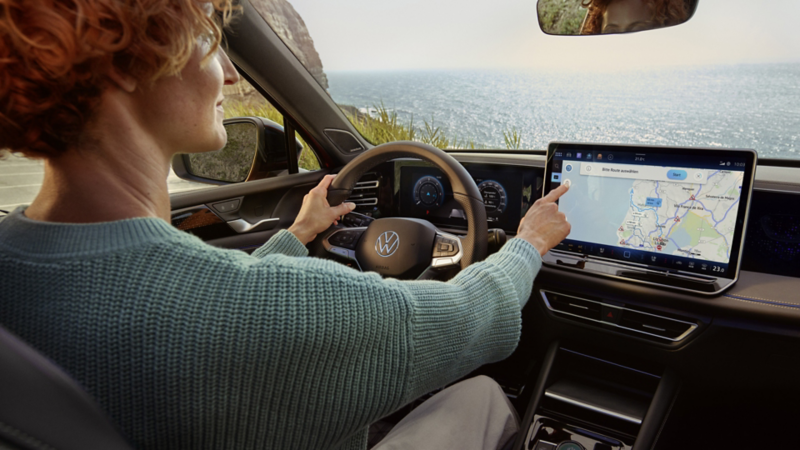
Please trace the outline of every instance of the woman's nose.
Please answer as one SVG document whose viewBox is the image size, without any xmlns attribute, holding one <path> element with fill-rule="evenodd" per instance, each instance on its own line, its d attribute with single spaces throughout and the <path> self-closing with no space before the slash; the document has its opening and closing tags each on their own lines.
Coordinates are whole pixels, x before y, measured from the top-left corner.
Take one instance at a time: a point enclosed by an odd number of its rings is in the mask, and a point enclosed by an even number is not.
<svg viewBox="0 0 800 450">
<path fill-rule="evenodd" d="M 226 52 L 220 48 L 219 52 L 219 56 L 221 60 L 223 71 L 225 83 L 223 84 L 229 85 L 236 84 L 239 80 L 239 75 L 231 61 L 228 56 Z"/>
</svg>

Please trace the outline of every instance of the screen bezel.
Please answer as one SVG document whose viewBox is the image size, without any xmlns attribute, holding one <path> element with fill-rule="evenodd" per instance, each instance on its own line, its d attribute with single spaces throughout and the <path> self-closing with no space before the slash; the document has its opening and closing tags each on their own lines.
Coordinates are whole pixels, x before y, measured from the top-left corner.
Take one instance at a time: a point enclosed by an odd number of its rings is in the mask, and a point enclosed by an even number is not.
<svg viewBox="0 0 800 450">
<path fill-rule="evenodd" d="M 718 278 L 734 280 L 738 279 L 746 229 L 747 217 L 749 212 L 757 160 L 757 154 L 754 150 L 738 149 L 698 148 L 657 146 L 605 144 L 594 144 L 559 142 L 551 142 L 548 146 L 546 161 L 543 193 L 545 197 L 551 190 L 554 158 L 556 151 L 627 153 L 655 153 L 666 154 L 670 156 L 703 157 L 713 157 L 725 159 L 726 155 L 732 158 L 745 158 L 745 163 L 742 192 L 736 219 L 731 255 L 726 273 Z M 661 271 L 675 272 L 676 268 L 642 263 L 635 264 Z M 624 260 L 592 256 L 592 259 L 605 260 L 616 263 L 626 264 Z M 713 278 L 714 273 L 702 273 L 698 271 L 683 271 L 695 275 L 706 275 Z M 557 251 L 577 255 L 582 253 L 563 249 Z"/>
</svg>

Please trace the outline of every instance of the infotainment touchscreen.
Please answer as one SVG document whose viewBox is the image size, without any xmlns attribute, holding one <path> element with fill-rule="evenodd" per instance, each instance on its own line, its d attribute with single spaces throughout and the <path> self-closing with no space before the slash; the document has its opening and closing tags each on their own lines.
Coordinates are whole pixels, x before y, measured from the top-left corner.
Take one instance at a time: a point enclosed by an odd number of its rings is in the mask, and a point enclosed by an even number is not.
<svg viewBox="0 0 800 450">
<path fill-rule="evenodd" d="M 662 269 L 735 279 L 743 239 L 744 227 L 756 158 L 755 152 L 750 150 L 715 150 L 552 143 L 548 149 L 547 180 L 545 193 L 562 184 L 570 184 L 570 190 L 559 200 L 559 209 L 565 213 L 571 225 L 571 234 L 555 250 Z"/>
</svg>

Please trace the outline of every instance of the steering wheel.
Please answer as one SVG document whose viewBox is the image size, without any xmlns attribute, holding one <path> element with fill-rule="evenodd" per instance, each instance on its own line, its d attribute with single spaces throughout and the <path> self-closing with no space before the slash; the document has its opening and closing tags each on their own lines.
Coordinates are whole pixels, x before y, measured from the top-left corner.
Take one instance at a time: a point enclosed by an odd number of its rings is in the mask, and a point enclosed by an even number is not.
<svg viewBox="0 0 800 450">
<path fill-rule="evenodd" d="M 397 158 L 417 158 L 430 162 L 446 175 L 452 187 L 454 200 L 464 209 L 468 227 L 466 236 L 461 237 L 442 231 L 426 220 L 410 218 L 383 218 L 372 221 L 367 227 L 349 228 L 334 227 L 317 236 L 325 250 L 356 262 L 362 270 L 378 272 L 383 276 L 404 279 L 433 279 L 445 269 L 462 269 L 487 257 L 488 233 L 486 211 L 480 191 L 472 178 L 463 166 L 451 156 L 439 149 L 426 144 L 408 141 L 400 141 L 381 145 L 361 154 L 346 165 L 333 181 L 328 191 L 327 200 L 332 207 L 338 205 L 350 197 L 352 190 L 362 175 L 379 164 Z"/>
</svg>

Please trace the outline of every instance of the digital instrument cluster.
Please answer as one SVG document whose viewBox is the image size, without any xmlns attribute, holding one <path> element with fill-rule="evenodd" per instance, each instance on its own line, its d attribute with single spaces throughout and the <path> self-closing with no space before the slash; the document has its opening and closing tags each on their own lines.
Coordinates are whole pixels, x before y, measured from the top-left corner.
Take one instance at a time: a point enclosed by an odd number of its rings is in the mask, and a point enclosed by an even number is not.
<svg viewBox="0 0 800 450">
<path fill-rule="evenodd" d="M 441 181 L 439 181 L 435 176 L 424 176 L 417 181 L 414 187 L 413 196 L 414 194 L 414 202 L 416 206 L 424 208 L 437 208 L 441 206 L 444 198 L 444 188 Z"/>
<path fill-rule="evenodd" d="M 485 207 L 489 228 L 501 228 L 512 233 L 516 232 L 520 219 L 532 204 L 541 194 L 543 176 L 534 168 L 499 166 L 480 164 L 463 164 L 479 188 Z M 404 161 L 397 162 L 400 172 L 400 181 L 397 194 L 399 198 L 400 216 L 424 218 L 438 225 L 466 226 L 466 215 L 462 208 L 453 198 L 451 186 L 445 175 L 438 169 L 420 161 Z"/>
</svg>

